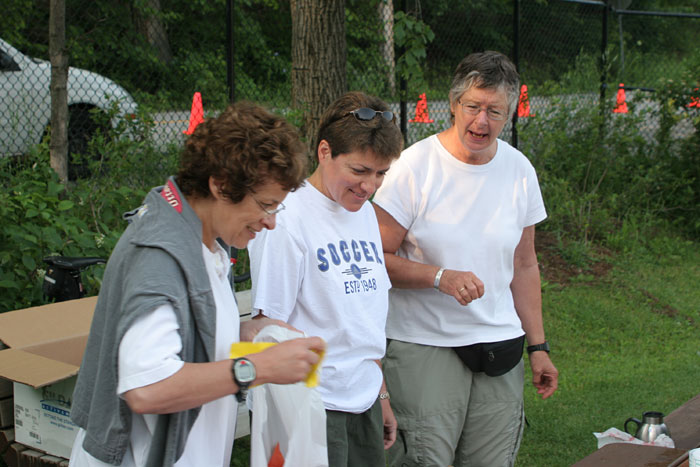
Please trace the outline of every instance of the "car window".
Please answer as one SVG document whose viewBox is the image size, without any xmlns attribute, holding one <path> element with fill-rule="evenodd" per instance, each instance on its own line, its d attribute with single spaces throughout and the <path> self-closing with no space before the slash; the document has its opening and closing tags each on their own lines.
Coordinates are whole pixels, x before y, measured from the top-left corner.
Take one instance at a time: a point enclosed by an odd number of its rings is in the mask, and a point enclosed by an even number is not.
<svg viewBox="0 0 700 467">
<path fill-rule="evenodd" d="M 9 54 L 7 54 L 4 50 L 0 49 L 0 71 L 20 71 L 20 69 L 16 62 L 12 58 Z"/>
</svg>

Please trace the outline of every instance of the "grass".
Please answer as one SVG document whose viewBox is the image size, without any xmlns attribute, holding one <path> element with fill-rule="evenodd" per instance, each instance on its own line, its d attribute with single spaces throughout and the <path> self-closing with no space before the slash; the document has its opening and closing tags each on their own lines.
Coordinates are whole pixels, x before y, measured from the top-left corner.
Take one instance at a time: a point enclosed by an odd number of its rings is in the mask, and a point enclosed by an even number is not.
<svg viewBox="0 0 700 467">
<path fill-rule="evenodd" d="M 569 466 L 597 449 L 597 442 L 592 432 L 602 432 L 611 427 L 622 429 L 627 417 L 641 417 L 643 411 L 654 410 L 667 414 L 700 392 L 697 382 L 700 366 L 700 341 L 697 336 L 700 323 L 700 252 L 696 243 L 664 238 L 651 248 L 638 248 L 610 261 L 613 267 L 603 276 L 582 273 L 586 280 L 571 280 L 562 286 L 547 288 L 542 298 L 547 335 L 553 349 L 552 358 L 560 372 L 559 389 L 549 400 L 539 400 L 532 386 L 526 387 L 525 397 L 526 415 L 530 425 L 526 430 L 516 466 Z"/>
<path fill-rule="evenodd" d="M 542 402 L 529 382 L 529 368 L 526 375 L 525 405 L 528 422 L 516 467 L 548 467 L 569 466 L 595 451 L 597 446 L 593 432 L 602 432 L 611 427 L 622 429 L 627 417 L 641 418 L 643 411 L 654 410 L 667 414 L 700 392 L 697 380 L 700 370 L 700 249 L 698 243 L 666 237 L 644 239 L 645 246 L 627 246 L 624 253 L 603 255 L 589 268 L 567 268 L 556 248 L 538 245 L 544 278 L 543 308 L 548 339 L 552 347 L 552 360 L 560 371 L 559 390 L 550 398 Z M 249 466 L 250 437 L 243 437 L 235 441 L 231 467 Z M 539 238 L 546 239 L 543 231 Z"/>
<path fill-rule="evenodd" d="M 529 367 L 526 372 L 525 407 L 528 420 L 516 467 L 547 467 L 568 466 L 597 450 L 597 443 L 593 433 L 602 432 L 611 427 L 622 429 L 626 419 L 633 416 L 640 419 L 643 411 L 654 410 L 667 414 L 700 392 L 696 377 L 700 372 L 700 342 L 698 335 L 700 324 L 700 253 L 697 243 L 664 237 L 647 241 L 648 246 L 629 247 L 625 253 L 603 255 L 589 268 L 568 268 L 560 259 L 561 253 L 551 248 L 537 248 L 548 267 L 542 273 L 547 284 L 543 296 L 546 330 L 552 349 L 552 358 L 560 373 L 559 390 L 550 398 L 542 402 L 529 382 Z M 235 442 L 232 466 L 248 465 L 249 436 Z"/>
</svg>

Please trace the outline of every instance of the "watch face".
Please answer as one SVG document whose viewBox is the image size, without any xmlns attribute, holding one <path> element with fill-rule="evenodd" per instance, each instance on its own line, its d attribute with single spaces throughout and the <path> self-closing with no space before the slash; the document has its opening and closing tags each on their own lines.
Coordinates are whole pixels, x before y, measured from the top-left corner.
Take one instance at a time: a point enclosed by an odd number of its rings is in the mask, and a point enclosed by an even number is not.
<svg viewBox="0 0 700 467">
<path fill-rule="evenodd" d="M 246 359 L 240 359 L 235 362 L 234 366 L 234 370 L 236 378 L 239 382 L 244 383 L 249 383 L 253 381 L 256 376 L 255 367 L 251 362 Z"/>
</svg>

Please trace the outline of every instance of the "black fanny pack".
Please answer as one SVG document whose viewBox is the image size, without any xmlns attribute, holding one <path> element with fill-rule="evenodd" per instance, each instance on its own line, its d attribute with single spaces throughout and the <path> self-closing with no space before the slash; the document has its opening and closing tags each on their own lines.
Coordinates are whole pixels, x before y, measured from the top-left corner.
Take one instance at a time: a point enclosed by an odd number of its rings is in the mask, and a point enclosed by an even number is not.
<svg viewBox="0 0 700 467">
<path fill-rule="evenodd" d="M 453 348 L 463 363 L 474 373 L 483 372 L 492 377 L 500 376 L 508 372 L 516 366 L 522 358 L 525 337 L 524 335 L 517 338 L 498 342 L 488 343 L 482 343 Z"/>
</svg>

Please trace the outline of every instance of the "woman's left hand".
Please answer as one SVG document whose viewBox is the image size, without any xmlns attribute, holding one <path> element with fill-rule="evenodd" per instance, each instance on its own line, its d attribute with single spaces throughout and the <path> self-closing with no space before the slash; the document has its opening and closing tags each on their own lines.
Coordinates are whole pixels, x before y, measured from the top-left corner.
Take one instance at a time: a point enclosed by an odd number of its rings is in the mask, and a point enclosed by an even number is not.
<svg viewBox="0 0 700 467">
<path fill-rule="evenodd" d="M 538 393 L 545 399 L 551 396 L 555 392 L 558 387 L 558 376 L 559 372 L 553 364 L 547 352 L 541 351 L 531 352 L 529 357 L 533 375 L 533 384 L 536 388 Z"/>
<path fill-rule="evenodd" d="M 380 401 L 382 409 L 384 432 L 384 449 L 387 450 L 393 445 L 396 440 L 398 424 L 390 404 L 389 399 L 384 399 Z"/>
<path fill-rule="evenodd" d="M 301 333 L 303 336 L 303 332 L 283 321 L 266 317 L 261 315 L 257 315 L 260 316 L 240 323 L 240 341 L 252 341 L 258 333 L 265 327 L 271 325 L 277 325 Z"/>
</svg>

